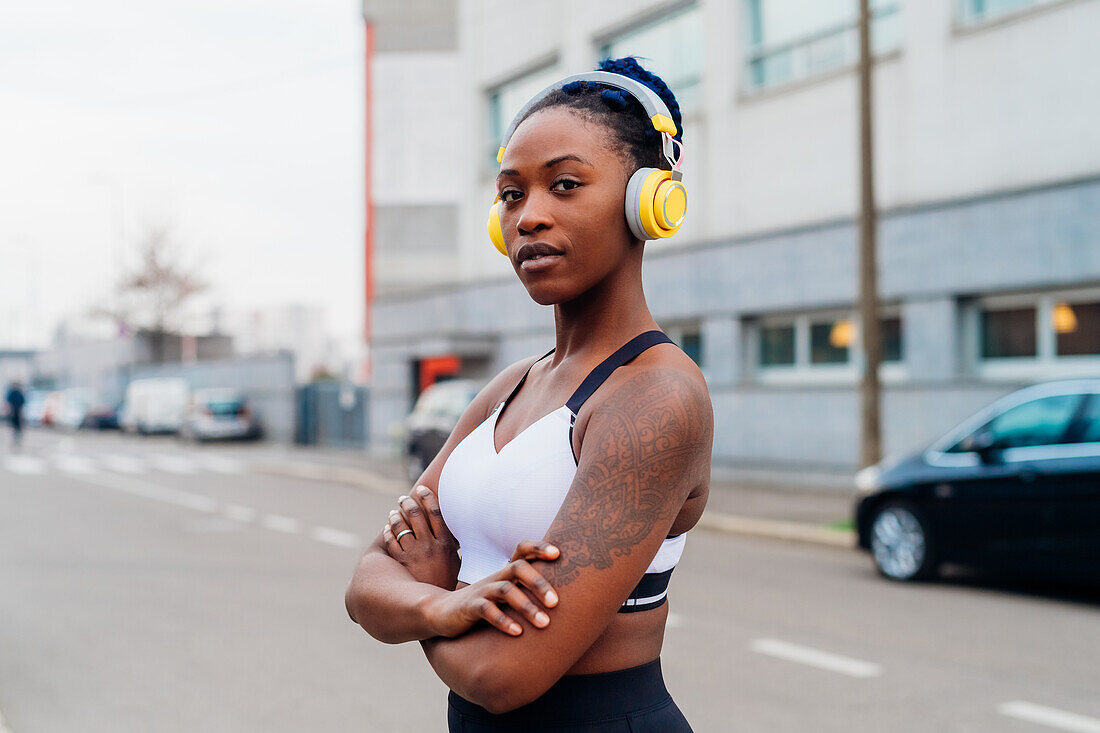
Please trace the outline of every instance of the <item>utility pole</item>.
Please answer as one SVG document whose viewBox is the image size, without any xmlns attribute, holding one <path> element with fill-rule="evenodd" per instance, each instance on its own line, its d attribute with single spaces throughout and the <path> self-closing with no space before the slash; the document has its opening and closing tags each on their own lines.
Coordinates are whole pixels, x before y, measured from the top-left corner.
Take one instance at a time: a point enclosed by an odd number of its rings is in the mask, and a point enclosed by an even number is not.
<svg viewBox="0 0 1100 733">
<path fill-rule="evenodd" d="M 879 367 L 882 360 L 881 332 L 879 328 L 876 242 L 877 218 L 875 205 L 873 169 L 872 58 L 870 39 L 870 15 L 869 0 L 859 0 L 859 40 L 860 164 L 859 267 L 860 328 L 864 366 L 860 389 L 861 435 L 861 466 L 867 467 L 882 459 Z"/>
</svg>

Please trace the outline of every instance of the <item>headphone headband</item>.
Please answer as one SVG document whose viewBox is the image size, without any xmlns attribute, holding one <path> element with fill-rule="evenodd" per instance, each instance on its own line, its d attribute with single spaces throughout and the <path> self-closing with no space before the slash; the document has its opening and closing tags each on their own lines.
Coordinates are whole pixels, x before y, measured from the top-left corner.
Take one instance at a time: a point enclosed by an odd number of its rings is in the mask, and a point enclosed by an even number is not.
<svg viewBox="0 0 1100 733">
<path fill-rule="evenodd" d="M 655 130 L 670 136 L 676 135 L 677 129 L 667 105 L 652 89 L 632 78 L 611 72 L 595 71 L 568 76 L 546 87 L 525 104 L 512 120 L 503 137 L 497 155 L 497 163 L 501 161 L 506 147 L 515 130 L 532 108 L 553 92 L 571 83 L 583 81 L 592 82 L 627 92 L 642 105 Z"/>
</svg>

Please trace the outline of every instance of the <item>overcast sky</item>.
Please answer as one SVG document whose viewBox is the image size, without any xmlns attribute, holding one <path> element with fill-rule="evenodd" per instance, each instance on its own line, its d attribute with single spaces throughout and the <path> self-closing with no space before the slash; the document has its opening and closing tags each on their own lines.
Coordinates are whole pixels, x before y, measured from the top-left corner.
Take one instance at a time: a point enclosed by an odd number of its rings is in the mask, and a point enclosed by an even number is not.
<svg viewBox="0 0 1100 733">
<path fill-rule="evenodd" d="M 83 312 L 106 297 L 120 259 L 130 259 L 141 234 L 151 226 L 166 226 L 213 286 L 208 300 L 236 308 L 293 302 L 319 303 L 326 306 L 330 331 L 347 336 L 360 332 L 362 316 L 362 25 L 356 0 L 101 0 L 5 3 L 0 32 L 0 322 L 0 347 L 45 345 L 58 319 Z"/>
</svg>

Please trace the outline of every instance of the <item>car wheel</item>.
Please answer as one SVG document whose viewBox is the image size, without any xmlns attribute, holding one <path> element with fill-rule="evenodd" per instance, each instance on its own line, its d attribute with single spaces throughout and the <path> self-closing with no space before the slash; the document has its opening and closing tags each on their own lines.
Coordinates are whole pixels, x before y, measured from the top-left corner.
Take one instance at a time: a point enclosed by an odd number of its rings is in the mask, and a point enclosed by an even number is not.
<svg viewBox="0 0 1100 733">
<path fill-rule="evenodd" d="M 905 503 L 889 503 L 879 507 L 872 519 L 870 533 L 870 547 L 875 564 L 880 574 L 891 580 L 908 581 L 927 578 L 933 575 L 936 567 L 933 543 L 928 523 L 923 514 L 915 506 Z"/>
</svg>

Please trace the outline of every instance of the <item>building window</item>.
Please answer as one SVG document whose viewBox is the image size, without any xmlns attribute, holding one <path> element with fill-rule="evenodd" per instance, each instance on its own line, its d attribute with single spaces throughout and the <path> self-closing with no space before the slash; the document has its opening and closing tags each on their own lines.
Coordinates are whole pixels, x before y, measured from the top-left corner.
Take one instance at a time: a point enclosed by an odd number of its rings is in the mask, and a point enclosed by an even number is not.
<svg viewBox="0 0 1100 733">
<path fill-rule="evenodd" d="M 750 89 L 761 89 L 810 77 L 857 62 L 859 53 L 858 18 L 858 0 L 816 0 L 810 4 L 802 0 L 744 0 L 749 51 L 746 56 L 746 86 Z M 872 21 L 871 34 L 872 52 L 877 55 L 896 50 L 900 43 L 898 0 L 871 0 Z"/>
<path fill-rule="evenodd" d="M 605 40 L 598 49 L 601 58 L 638 57 L 646 68 L 663 79 L 675 95 L 683 113 L 688 114 L 698 109 L 701 97 L 704 62 L 703 23 L 700 9 L 694 4 L 641 26 L 636 27 Z"/>
<path fill-rule="evenodd" d="M 765 326 L 760 328 L 760 337 L 759 362 L 761 366 L 793 366 L 795 362 L 795 325 L 782 325 L 780 326 Z"/>
<path fill-rule="evenodd" d="M 967 26 L 980 24 L 991 20 L 1016 13 L 1034 7 L 1053 3 L 1060 0 L 958 0 L 958 18 L 961 25 Z"/>
<path fill-rule="evenodd" d="M 1033 357 L 1037 355 L 1036 322 L 1036 307 L 995 310 L 986 309 L 981 312 L 981 355 L 983 359 Z"/>
<path fill-rule="evenodd" d="M 497 168 L 497 155 L 504 133 L 514 117 L 528 100 L 544 88 L 562 77 L 559 64 L 553 63 L 513 79 L 490 90 L 487 95 L 488 109 L 488 161 L 491 169 Z"/>
<path fill-rule="evenodd" d="M 1051 326 L 1055 333 L 1056 355 L 1061 356 L 1100 356 L 1100 301 L 1067 303 L 1061 301 L 1055 303 L 1051 311 Z"/>
<path fill-rule="evenodd" d="M 661 327 L 662 329 L 698 366 L 703 367 L 703 345 L 700 327 L 698 323 L 689 323 L 687 324 L 675 324 Z"/>
<path fill-rule="evenodd" d="M 1100 363 L 1100 292 L 1093 289 L 1042 294 L 993 296 L 979 300 L 976 309 L 976 353 L 979 359 L 978 370 L 981 376 L 991 378 L 1029 379 L 1066 377 L 1093 372 Z"/>
<path fill-rule="evenodd" d="M 856 313 L 835 313 L 781 317 L 765 317 L 756 328 L 757 340 L 755 349 L 757 366 L 765 373 L 854 373 L 862 362 L 858 323 Z M 889 369 L 897 370 L 902 360 L 902 323 L 894 308 L 890 308 L 880 320 L 884 365 Z"/>
</svg>

